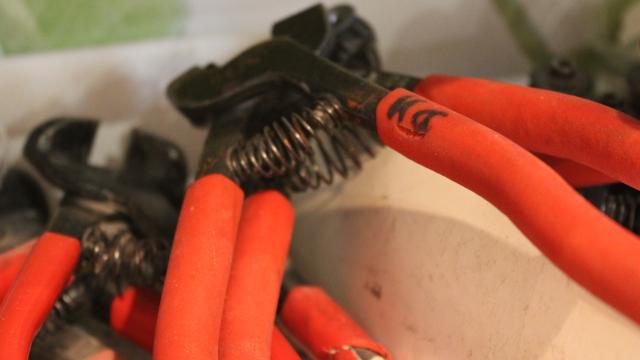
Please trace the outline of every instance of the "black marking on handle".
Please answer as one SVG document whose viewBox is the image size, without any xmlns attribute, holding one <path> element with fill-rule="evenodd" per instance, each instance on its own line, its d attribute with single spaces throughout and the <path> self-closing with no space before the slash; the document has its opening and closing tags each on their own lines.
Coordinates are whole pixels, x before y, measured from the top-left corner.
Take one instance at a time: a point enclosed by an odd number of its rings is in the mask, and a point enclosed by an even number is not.
<svg viewBox="0 0 640 360">
<path fill-rule="evenodd" d="M 412 125 L 415 131 L 416 132 L 422 135 L 426 133 L 428 125 L 432 118 L 437 116 L 441 116 L 445 117 L 449 114 L 446 112 L 433 109 L 428 109 L 426 110 L 421 110 L 416 112 L 412 117 Z"/>
<path fill-rule="evenodd" d="M 387 113 L 387 118 L 390 119 L 397 113 L 399 114 L 399 118 L 398 123 L 402 123 L 404 119 L 407 110 L 416 104 L 421 103 L 426 103 L 426 100 L 414 97 L 414 96 L 409 95 L 407 96 L 403 96 L 397 99 L 390 107 Z"/>
<path fill-rule="evenodd" d="M 399 125 L 403 123 L 407 111 L 416 104 L 428 104 L 428 101 L 420 97 L 409 95 L 402 96 L 395 100 L 393 104 L 388 108 L 387 117 L 390 121 L 397 113 L 398 115 L 397 125 Z M 449 115 L 448 112 L 435 109 L 422 109 L 414 113 L 411 120 L 411 124 L 413 132 L 419 135 L 423 135 L 426 133 L 429 123 L 434 117 L 439 116 L 445 117 Z"/>
</svg>

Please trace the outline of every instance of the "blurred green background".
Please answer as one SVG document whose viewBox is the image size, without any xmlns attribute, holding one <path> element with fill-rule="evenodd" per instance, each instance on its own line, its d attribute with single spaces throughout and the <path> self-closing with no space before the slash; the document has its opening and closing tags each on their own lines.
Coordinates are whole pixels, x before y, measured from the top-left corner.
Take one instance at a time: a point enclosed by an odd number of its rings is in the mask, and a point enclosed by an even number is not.
<svg viewBox="0 0 640 360">
<path fill-rule="evenodd" d="M 637 63 L 640 40 L 637 34 L 638 30 L 637 11 L 632 15 L 632 10 L 639 4 L 640 0 L 608 0 L 601 3 L 595 17 L 588 23 L 581 24 L 585 31 L 594 29 L 595 35 L 589 41 L 574 48 L 566 49 L 560 53 L 554 53 L 540 32 L 540 28 L 533 23 L 526 8 L 521 0 L 493 0 L 494 5 L 502 17 L 518 44 L 521 50 L 532 63 L 546 63 L 553 57 L 559 56 L 570 59 L 576 63 L 580 68 L 594 72 L 603 70 L 621 73 L 627 72 L 630 66 Z"/>
<path fill-rule="evenodd" d="M 107 1 L 95 0 L 0 0 L 0 51 L 5 54 L 27 53 L 46 50 L 140 40 L 178 34 L 183 30 L 186 11 L 183 0 L 111 0 Z"/>
</svg>

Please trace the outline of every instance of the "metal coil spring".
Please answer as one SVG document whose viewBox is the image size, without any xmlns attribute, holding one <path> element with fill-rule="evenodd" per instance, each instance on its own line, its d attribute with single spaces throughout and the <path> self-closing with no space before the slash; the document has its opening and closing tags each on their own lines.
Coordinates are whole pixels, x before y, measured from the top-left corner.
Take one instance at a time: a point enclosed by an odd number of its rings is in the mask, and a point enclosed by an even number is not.
<svg viewBox="0 0 640 360">
<path fill-rule="evenodd" d="M 82 240 L 82 255 L 78 275 L 90 279 L 93 287 L 109 295 L 114 296 L 120 293 L 129 285 L 135 285 L 151 287 L 159 287 L 163 280 L 168 254 L 168 246 L 161 241 L 153 241 L 136 237 L 126 225 L 114 231 L 106 228 L 105 223 L 100 223 L 87 230 Z"/>
<path fill-rule="evenodd" d="M 107 223 L 113 225 L 111 221 L 103 221 L 88 229 L 81 240 L 82 244 L 82 254 L 74 282 L 63 291 L 35 339 L 34 347 L 40 349 L 46 349 L 50 337 L 68 323 L 73 322 L 77 316 L 90 308 L 95 293 L 112 297 L 120 293 L 129 285 L 135 285 L 160 288 L 163 281 L 168 255 L 167 248 L 160 242 L 147 241 L 135 237 L 125 223 L 116 222 L 116 230 L 105 228 Z"/>
<path fill-rule="evenodd" d="M 640 198 L 638 194 L 626 192 L 615 194 L 609 193 L 599 205 L 600 210 L 604 212 L 608 216 L 625 227 L 636 233 L 640 232 L 637 216 L 639 215 L 638 208 L 640 204 Z"/>
<path fill-rule="evenodd" d="M 47 342 L 50 337 L 71 321 L 80 313 L 89 308 L 90 304 L 90 300 L 86 285 L 84 282 L 75 282 L 65 289 L 56 302 L 47 319 L 39 331 L 34 341 L 34 348 L 42 348 L 47 346 Z"/>
<path fill-rule="evenodd" d="M 579 192 L 596 207 L 606 215 L 626 228 L 637 234 L 640 234 L 640 191 L 623 184 L 611 184 L 607 185 L 597 186 L 580 189 Z"/>
<path fill-rule="evenodd" d="M 323 184 L 328 185 L 335 181 L 336 174 L 346 178 L 353 171 L 362 168 L 361 154 L 365 153 L 372 157 L 374 153 L 372 145 L 373 141 L 366 131 L 353 124 L 337 99 L 332 96 L 326 95 L 319 98 L 314 104 L 288 116 L 284 116 L 264 127 L 262 131 L 227 152 L 226 165 L 238 181 L 244 183 L 251 181 L 256 182 L 265 181 L 289 191 L 298 192 L 317 188 Z"/>
</svg>

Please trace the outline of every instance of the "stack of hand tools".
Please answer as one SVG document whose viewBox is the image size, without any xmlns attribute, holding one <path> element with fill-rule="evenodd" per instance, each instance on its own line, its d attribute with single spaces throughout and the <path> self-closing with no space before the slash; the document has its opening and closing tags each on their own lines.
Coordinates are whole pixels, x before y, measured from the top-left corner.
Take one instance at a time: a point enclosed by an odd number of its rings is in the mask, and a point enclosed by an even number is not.
<svg viewBox="0 0 640 360">
<path fill-rule="evenodd" d="M 386 146 L 480 195 L 505 214 L 544 255 L 573 280 L 636 323 L 640 322 L 640 213 L 638 209 L 640 182 L 640 122 L 631 116 L 638 115 L 639 70 L 628 74 L 629 97 L 619 102 L 611 96 L 593 96 L 593 80 L 564 59 L 541 65 L 532 72 L 531 87 L 448 75 L 431 75 L 422 79 L 382 70 L 372 28 L 347 5 L 330 8 L 318 4 L 274 24 L 272 38 L 249 48 L 225 64 L 190 68 L 171 82 L 166 92 L 171 104 L 195 126 L 209 126 L 194 181 L 187 185 L 189 175 L 182 150 L 170 141 L 141 130 L 131 131 L 121 167 L 95 166 L 88 161 L 100 123 L 94 119 L 59 117 L 43 122 L 29 134 L 23 153 L 31 172 L 63 195 L 49 205 L 37 180 L 19 166 L 5 173 L 0 193 L 0 359 L 105 357 L 171 359 L 265 359 L 374 360 L 393 359 L 389 351 L 365 332 L 322 288 L 303 282 L 286 260 L 296 217 L 290 197 L 297 192 L 318 191 L 366 166 L 379 146 Z"/>
</svg>

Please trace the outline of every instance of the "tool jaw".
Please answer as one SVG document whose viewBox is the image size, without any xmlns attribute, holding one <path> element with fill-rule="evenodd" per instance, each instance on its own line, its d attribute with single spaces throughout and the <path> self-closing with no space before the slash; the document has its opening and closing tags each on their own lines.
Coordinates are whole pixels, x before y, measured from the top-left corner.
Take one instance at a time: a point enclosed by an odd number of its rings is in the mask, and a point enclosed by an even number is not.
<svg viewBox="0 0 640 360">
<path fill-rule="evenodd" d="M 381 71 L 374 30 L 348 5 L 337 6 L 328 10 L 323 5 L 318 4 L 278 22 L 272 28 L 273 39 L 258 44 L 244 51 L 222 67 L 212 64 L 202 67 L 191 68 L 172 82 L 167 89 L 168 98 L 195 126 L 203 126 L 219 120 L 221 114 L 237 111 L 241 104 L 251 99 L 263 97 L 270 93 L 286 90 L 310 97 L 325 93 L 329 93 L 340 101 L 360 125 L 375 131 L 375 105 L 386 93 L 386 89 L 416 85 L 418 80 L 413 77 Z M 232 121 L 237 121 L 241 116 L 234 116 Z"/>
<path fill-rule="evenodd" d="M 204 125 L 210 118 L 210 114 L 224 113 L 234 109 L 237 104 L 246 101 L 277 88 L 287 87 L 306 94 L 315 94 L 330 93 L 342 103 L 347 111 L 366 127 L 375 129 L 375 108 L 379 100 L 387 94 L 387 89 L 361 78 L 334 64 L 291 40 L 283 38 L 276 38 L 258 44 L 245 51 L 222 67 L 193 68 L 172 82 L 168 89 L 169 100 L 196 125 Z"/>
<path fill-rule="evenodd" d="M 272 28 L 272 38 L 287 37 L 291 40 L 313 51 L 320 56 L 326 56 L 335 43 L 335 37 L 332 31 L 331 23 L 337 21 L 337 16 L 334 14 L 330 16 L 323 4 L 316 4 L 275 23 Z"/>
<path fill-rule="evenodd" d="M 50 227 L 64 233 L 77 235 L 91 221 L 109 214 L 126 214 L 139 229 L 141 233 L 153 236 L 165 237 L 157 232 L 169 234 L 177 213 L 177 204 L 181 198 L 181 193 L 166 194 L 165 189 L 182 189 L 186 181 L 186 168 L 184 156 L 175 145 L 142 131 L 135 131 L 131 137 L 124 167 L 118 170 L 90 165 L 88 159 L 99 123 L 94 119 L 59 117 L 47 121 L 38 126 L 28 137 L 23 151 L 27 159 L 45 179 L 64 191 L 65 195 L 58 215 L 53 218 Z M 79 211 L 71 210 L 77 207 L 84 209 Z M 61 215 L 67 219 L 58 219 Z"/>
<path fill-rule="evenodd" d="M 340 5 L 327 9 L 321 4 L 317 4 L 277 22 L 272 28 L 272 38 L 287 38 L 312 51 L 317 55 L 327 59 L 363 77 L 367 77 L 370 73 L 379 71 L 381 65 L 376 46 L 376 38 L 374 30 L 368 23 L 358 16 L 353 8 L 348 5 Z"/>
</svg>

